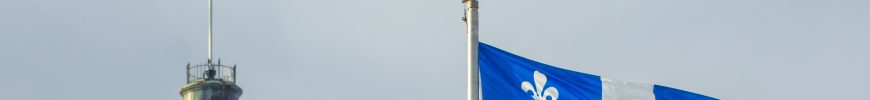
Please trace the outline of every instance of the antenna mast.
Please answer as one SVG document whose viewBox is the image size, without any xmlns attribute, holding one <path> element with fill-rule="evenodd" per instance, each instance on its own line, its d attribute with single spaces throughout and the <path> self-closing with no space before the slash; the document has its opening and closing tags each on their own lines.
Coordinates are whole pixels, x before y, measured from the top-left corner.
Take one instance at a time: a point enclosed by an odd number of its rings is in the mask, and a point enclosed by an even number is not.
<svg viewBox="0 0 870 100">
<path fill-rule="evenodd" d="M 213 20 L 213 16 L 212 12 L 213 7 L 212 0 L 208 0 L 208 9 L 209 7 L 208 14 L 209 14 L 208 17 L 209 17 L 208 20 L 209 21 L 208 24 L 208 63 L 211 67 L 213 55 L 212 48 L 212 38 L 213 24 L 212 26 Z"/>
</svg>

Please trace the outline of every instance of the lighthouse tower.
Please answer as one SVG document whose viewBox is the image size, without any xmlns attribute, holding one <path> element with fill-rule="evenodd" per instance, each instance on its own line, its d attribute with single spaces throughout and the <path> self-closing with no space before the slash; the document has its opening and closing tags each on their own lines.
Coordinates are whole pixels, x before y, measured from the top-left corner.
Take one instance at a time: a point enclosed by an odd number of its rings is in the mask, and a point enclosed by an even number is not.
<svg viewBox="0 0 870 100">
<path fill-rule="evenodd" d="M 220 61 L 217 63 L 209 63 L 197 65 L 192 65 L 188 64 L 187 69 L 187 83 L 181 88 L 180 93 L 182 97 L 182 100 L 238 100 L 242 93 L 242 89 L 235 84 L 235 70 L 236 66 L 221 65 Z"/>
<path fill-rule="evenodd" d="M 208 52 L 208 58 L 206 64 L 197 64 L 195 65 L 187 64 L 186 68 L 187 83 L 179 90 L 183 100 L 238 100 L 242 93 L 242 89 L 235 84 L 236 80 L 236 66 L 234 65 L 230 66 L 221 64 L 220 59 L 215 63 L 212 58 L 212 20 L 212 1 L 209 0 L 209 10 Z"/>
</svg>

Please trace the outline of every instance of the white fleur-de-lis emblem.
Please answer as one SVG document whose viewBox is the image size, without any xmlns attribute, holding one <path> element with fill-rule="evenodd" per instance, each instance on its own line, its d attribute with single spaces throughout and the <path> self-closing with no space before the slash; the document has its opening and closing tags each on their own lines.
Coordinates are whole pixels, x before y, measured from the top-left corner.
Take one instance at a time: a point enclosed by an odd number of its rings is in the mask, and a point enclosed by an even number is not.
<svg viewBox="0 0 870 100">
<path fill-rule="evenodd" d="M 532 93 L 531 97 L 535 100 L 546 100 L 546 97 L 550 96 L 552 100 L 557 100 L 558 96 L 558 90 L 554 87 L 551 86 L 544 89 L 544 87 L 546 84 L 547 80 L 547 76 L 537 71 L 534 71 L 533 74 L 534 82 L 535 82 L 534 86 L 530 83 L 527 81 L 522 82 L 521 85 L 522 90 L 526 92 L 532 92 Z"/>
</svg>

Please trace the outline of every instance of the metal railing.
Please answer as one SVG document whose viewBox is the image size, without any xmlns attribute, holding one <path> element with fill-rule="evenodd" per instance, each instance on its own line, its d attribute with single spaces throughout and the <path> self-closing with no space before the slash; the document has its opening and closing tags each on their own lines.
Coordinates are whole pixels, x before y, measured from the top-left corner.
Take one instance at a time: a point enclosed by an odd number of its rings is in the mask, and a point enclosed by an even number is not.
<svg viewBox="0 0 870 100">
<path fill-rule="evenodd" d="M 235 76 L 236 70 L 236 66 L 234 65 L 230 66 L 226 65 L 221 65 L 220 63 L 214 64 L 214 63 L 210 66 L 206 63 L 207 64 L 192 65 L 188 64 L 187 67 L 187 83 L 193 82 L 195 81 L 212 79 L 219 80 L 226 82 L 229 82 L 234 83 L 236 79 Z M 208 73 L 209 69 L 214 70 L 214 76 L 210 78 L 209 77 Z"/>
</svg>

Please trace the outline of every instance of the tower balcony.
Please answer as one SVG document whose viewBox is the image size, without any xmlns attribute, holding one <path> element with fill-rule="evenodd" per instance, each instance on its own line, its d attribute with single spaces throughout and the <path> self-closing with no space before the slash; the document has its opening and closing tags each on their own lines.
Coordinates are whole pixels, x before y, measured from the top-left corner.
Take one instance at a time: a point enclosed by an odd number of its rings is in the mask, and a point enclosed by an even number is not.
<svg viewBox="0 0 870 100">
<path fill-rule="evenodd" d="M 231 66 L 227 65 L 223 65 L 218 62 L 219 63 L 210 63 L 194 65 L 188 64 L 186 68 L 187 68 L 187 83 L 189 83 L 198 81 L 211 80 L 217 80 L 222 81 L 228 83 L 235 83 L 236 79 L 236 66 L 234 65 Z"/>
</svg>

